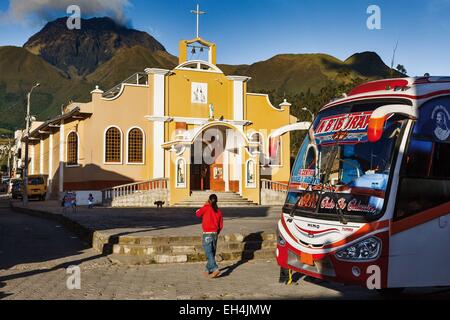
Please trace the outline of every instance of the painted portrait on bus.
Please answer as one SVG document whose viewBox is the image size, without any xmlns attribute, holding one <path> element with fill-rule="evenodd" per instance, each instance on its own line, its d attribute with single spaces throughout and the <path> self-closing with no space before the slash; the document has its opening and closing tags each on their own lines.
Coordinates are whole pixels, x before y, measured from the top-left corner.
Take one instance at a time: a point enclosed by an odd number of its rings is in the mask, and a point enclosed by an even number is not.
<svg viewBox="0 0 450 320">
<path fill-rule="evenodd" d="M 450 135 L 450 115 L 448 111 L 444 106 L 440 105 L 439 105 L 434 108 L 434 109 L 432 113 L 432 119 L 434 122 L 434 126 L 433 133 L 436 138 L 441 141 L 445 141 L 449 139 Z"/>
</svg>

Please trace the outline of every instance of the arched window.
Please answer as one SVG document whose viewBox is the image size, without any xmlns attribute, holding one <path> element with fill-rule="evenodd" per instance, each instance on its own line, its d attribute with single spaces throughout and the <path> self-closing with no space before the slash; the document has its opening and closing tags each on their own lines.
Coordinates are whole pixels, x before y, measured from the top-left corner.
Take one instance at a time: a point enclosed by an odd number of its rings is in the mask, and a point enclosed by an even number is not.
<svg viewBox="0 0 450 320">
<path fill-rule="evenodd" d="M 250 137 L 250 142 L 259 144 L 258 145 L 258 147 L 254 147 L 250 148 L 250 153 L 253 154 L 259 153 L 259 160 L 261 165 L 264 165 L 269 164 L 270 161 L 266 159 L 265 149 L 264 140 L 264 136 L 259 132 L 253 132 Z"/>
<path fill-rule="evenodd" d="M 119 163 L 122 161 L 121 152 L 122 140 L 121 142 L 122 136 L 121 131 L 115 127 L 111 127 L 106 131 L 105 138 L 105 163 Z"/>
<path fill-rule="evenodd" d="M 186 163 L 184 159 L 182 158 L 178 158 L 176 161 L 176 187 L 179 188 L 185 188 L 186 186 Z"/>
<path fill-rule="evenodd" d="M 144 158 L 143 154 L 144 150 L 144 136 L 142 130 L 138 128 L 134 128 L 129 131 L 128 136 L 128 163 L 142 163 L 144 162 Z"/>
<path fill-rule="evenodd" d="M 67 165 L 71 166 L 75 166 L 78 165 L 78 136 L 76 132 L 70 132 L 67 138 Z"/>
<path fill-rule="evenodd" d="M 256 164 L 254 160 L 250 159 L 249 159 L 246 164 L 246 187 L 249 188 L 255 188 L 256 186 Z"/>
</svg>

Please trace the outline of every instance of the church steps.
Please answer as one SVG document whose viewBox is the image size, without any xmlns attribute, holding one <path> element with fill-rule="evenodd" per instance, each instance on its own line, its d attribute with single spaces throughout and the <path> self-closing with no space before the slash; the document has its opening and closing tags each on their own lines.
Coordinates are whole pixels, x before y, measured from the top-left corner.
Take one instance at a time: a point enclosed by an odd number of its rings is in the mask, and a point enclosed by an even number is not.
<svg viewBox="0 0 450 320">
<path fill-rule="evenodd" d="M 164 264 L 183 263 L 206 262 L 206 257 L 203 252 L 194 253 L 173 255 L 164 254 L 141 256 L 129 256 L 117 254 L 112 254 L 107 257 L 114 263 L 126 265 Z M 275 249 L 262 249 L 264 250 L 254 251 L 251 250 L 247 251 L 225 252 L 219 253 L 216 257 L 216 259 L 219 263 L 223 261 L 257 260 L 268 259 L 272 260 L 275 259 Z"/>
<path fill-rule="evenodd" d="M 211 194 L 217 194 L 219 207 L 237 207 L 256 206 L 257 204 L 243 197 L 236 193 L 230 192 L 221 192 L 203 191 L 205 192 L 197 191 L 193 191 L 190 197 L 176 204 L 175 203 L 175 207 L 202 207 L 206 203 L 208 199 Z"/>
<path fill-rule="evenodd" d="M 216 194 L 218 197 L 220 207 L 238 207 L 257 206 L 257 204 L 243 197 L 236 193 L 231 192 L 193 191 L 190 197 L 174 205 L 176 207 L 201 208 L 206 202 L 211 194 Z M 163 201 L 165 202 L 164 206 L 168 206 L 169 202 L 167 198 L 167 194 L 160 190 L 152 190 L 148 191 L 137 191 L 127 195 L 115 197 L 109 205 L 113 207 L 154 207 L 156 201 Z"/>
<path fill-rule="evenodd" d="M 257 205 L 252 203 L 248 203 L 244 204 L 241 203 L 237 204 L 221 204 L 220 206 L 223 208 L 241 208 L 257 206 Z M 178 204 L 173 206 L 173 207 L 184 208 L 199 208 L 203 206 L 203 202 L 202 204 L 198 203 L 199 204 L 186 203 L 188 204 Z"/>
<path fill-rule="evenodd" d="M 108 256 L 110 260 L 117 263 L 130 265 L 141 264 L 176 263 L 201 262 L 206 260 L 202 245 L 202 237 L 200 236 L 124 236 L 118 238 L 112 246 L 112 253 Z M 245 235 L 239 234 L 231 234 L 219 236 L 217 255 L 217 261 L 225 261 L 261 259 L 273 259 L 275 256 L 275 251 L 277 244 L 277 238 L 275 233 L 262 232 Z"/>
<path fill-rule="evenodd" d="M 194 245 L 113 245 L 113 253 L 118 254 L 135 256 L 140 255 L 146 255 L 167 254 L 172 255 L 203 253 L 203 247 L 201 243 Z M 218 253 L 225 252 L 230 252 L 255 251 L 267 249 L 276 249 L 276 241 L 267 242 L 269 241 L 260 242 L 253 241 L 251 242 L 240 243 L 238 242 L 230 243 L 218 242 Z"/>
<path fill-rule="evenodd" d="M 202 239 L 201 234 L 197 236 L 146 236 L 142 237 L 136 236 L 122 236 L 117 240 L 118 244 L 127 245 L 195 245 L 201 243 Z M 235 234 L 219 235 L 219 242 L 235 242 L 264 241 L 276 241 L 276 235 L 273 233 L 263 232 L 261 233 L 257 233 L 246 235 L 239 234 Z"/>
</svg>

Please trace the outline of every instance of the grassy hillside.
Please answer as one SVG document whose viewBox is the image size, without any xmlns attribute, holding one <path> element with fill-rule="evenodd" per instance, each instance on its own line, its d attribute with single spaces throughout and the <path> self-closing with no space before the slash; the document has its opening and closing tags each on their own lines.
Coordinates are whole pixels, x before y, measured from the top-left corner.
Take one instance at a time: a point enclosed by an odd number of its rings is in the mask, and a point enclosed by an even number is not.
<svg viewBox="0 0 450 320">
<path fill-rule="evenodd" d="M 0 139 L 6 137 L 12 137 L 14 133 L 12 130 L 4 129 L 5 128 L 0 128 Z"/>
<path fill-rule="evenodd" d="M 101 85 L 102 89 L 107 90 L 137 72 L 142 72 L 148 67 L 172 69 L 177 66 L 178 58 L 171 55 L 164 51 L 151 52 L 151 51 L 141 46 L 135 46 L 131 48 L 121 48 L 112 59 L 102 65 L 93 73 L 86 77 L 89 82 Z"/>
<path fill-rule="evenodd" d="M 172 69 L 178 64 L 177 58 L 164 51 L 153 51 L 141 46 L 119 49 L 112 59 L 101 65 L 84 79 L 70 79 L 66 74 L 25 49 L 17 47 L 0 47 L 0 114 L 0 128 L 13 130 L 24 126 L 27 92 L 37 82 L 41 83 L 41 87 L 34 91 L 32 98 L 32 114 L 40 120 L 45 120 L 59 113 L 62 104 L 67 104 L 70 100 L 82 102 L 89 101 L 91 91 L 97 84 L 105 91 L 137 72 L 141 72 L 148 67 Z M 333 88 L 348 88 L 359 82 L 401 75 L 396 72 L 392 72 L 374 52 L 357 53 L 344 61 L 325 54 L 294 54 L 278 55 L 268 60 L 249 65 L 218 65 L 228 75 L 245 75 L 253 78 L 249 83 L 249 91 L 258 92 L 267 92 L 273 95 L 282 96 L 288 95 L 295 96 L 306 94 L 311 97 L 318 96 L 317 101 L 325 100 L 335 93 Z"/>
<path fill-rule="evenodd" d="M 62 103 L 72 100 L 82 100 L 88 98 L 91 85 L 84 81 L 68 79 L 63 73 L 43 60 L 39 57 L 32 54 L 25 49 L 18 47 L 6 46 L 8 47 L 0 47 L 0 112 L 2 115 L 0 118 L 0 128 L 4 128 L 12 130 L 24 125 L 24 121 L 26 110 L 26 94 L 37 81 L 42 85 L 32 93 L 32 108 L 31 113 L 40 119 L 44 119 L 58 112 Z"/>
<path fill-rule="evenodd" d="M 338 85 L 343 84 L 350 84 L 360 79 L 367 80 L 371 80 L 383 78 L 391 76 L 399 76 L 397 72 L 391 74 L 390 69 L 383 62 L 376 53 L 368 52 L 355 54 L 344 62 L 332 56 L 324 54 L 288 54 L 278 55 L 268 60 L 249 65 L 229 66 L 231 65 L 219 65 L 226 74 L 244 75 L 252 77 L 252 81 L 249 82 L 249 90 L 258 92 L 263 91 L 274 91 L 283 94 L 298 94 L 309 90 L 314 93 L 318 93 L 325 86 L 327 82 L 331 81 Z"/>
<path fill-rule="evenodd" d="M 82 102 L 89 101 L 91 91 L 97 84 L 106 90 L 127 78 L 135 72 L 142 71 L 148 67 L 173 68 L 177 63 L 177 58 L 163 51 L 152 52 L 146 48 L 139 46 L 121 49 L 111 60 L 102 65 L 86 79 L 71 79 L 63 72 L 46 62 L 42 58 L 31 53 L 27 50 L 19 47 L 6 46 L 0 48 L 0 114 L 0 128 L 13 130 L 24 126 L 27 100 L 26 94 L 35 83 L 39 82 L 41 86 L 33 92 L 31 113 L 40 120 L 45 120 L 56 115 L 60 112 L 62 104 L 67 104 L 70 100 Z"/>
</svg>

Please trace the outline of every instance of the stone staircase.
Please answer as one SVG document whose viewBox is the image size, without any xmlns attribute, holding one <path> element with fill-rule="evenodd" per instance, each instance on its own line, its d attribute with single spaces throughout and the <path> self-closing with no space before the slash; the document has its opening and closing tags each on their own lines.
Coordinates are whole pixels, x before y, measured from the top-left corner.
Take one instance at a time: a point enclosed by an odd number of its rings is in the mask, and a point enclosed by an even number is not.
<svg viewBox="0 0 450 320">
<path fill-rule="evenodd" d="M 219 207 L 241 207 L 256 206 L 257 204 L 243 197 L 236 193 L 230 192 L 224 192 L 202 191 L 193 191 L 190 197 L 179 203 L 175 204 L 175 207 L 193 207 L 200 208 L 206 203 L 208 199 L 211 194 L 217 194 L 219 202 Z"/>
<path fill-rule="evenodd" d="M 207 261 L 203 249 L 201 236 L 151 236 L 144 237 L 134 236 L 123 236 L 118 239 L 118 243 L 112 246 L 113 253 L 107 257 L 114 263 L 129 265 L 183 263 Z M 221 235 L 218 242 L 217 261 L 235 261 L 259 259 L 274 259 L 277 244 L 276 233 L 271 233 L 260 232 L 246 235 L 237 234 L 227 235 Z"/>
</svg>

